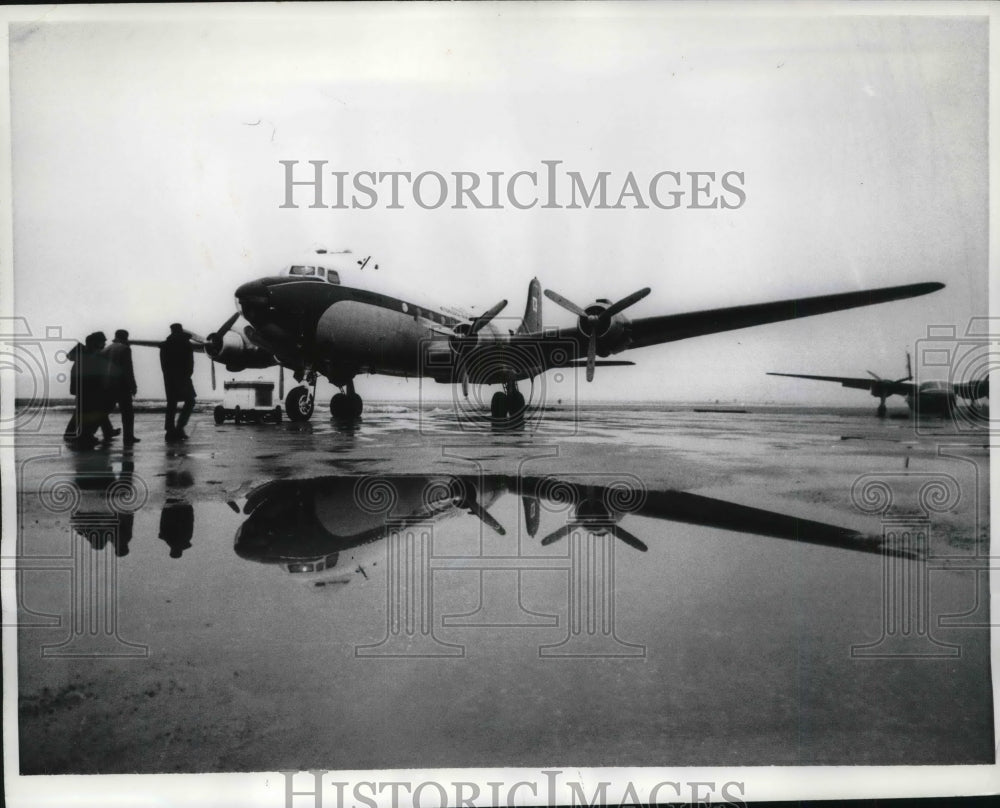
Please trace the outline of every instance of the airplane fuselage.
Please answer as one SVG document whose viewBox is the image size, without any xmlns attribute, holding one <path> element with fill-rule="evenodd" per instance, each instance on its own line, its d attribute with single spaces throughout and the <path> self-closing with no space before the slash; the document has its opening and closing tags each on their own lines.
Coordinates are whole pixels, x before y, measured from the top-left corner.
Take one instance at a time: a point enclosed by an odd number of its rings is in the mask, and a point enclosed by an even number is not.
<svg viewBox="0 0 1000 808">
<path fill-rule="evenodd" d="M 470 321 L 460 315 L 366 289 L 327 282 L 319 279 L 275 276 L 245 284 L 236 291 L 242 315 L 251 324 L 245 336 L 254 344 L 273 353 L 282 364 L 290 368 L 315 370 L 339 386 L 357 374 L 372 373 L 401 377 L 428 376 L 444 382 L 454 381 L 452 369 L 453 352 L 449 340 L 455 329 Z M 478 344 L 492 343 L 493 348 L 507 336 L 492 324 L 486 324 L 467 348 L 472 353 Z M 486 382 L 492 380 L 481 375 L 475 381 Z"/>
</svg>

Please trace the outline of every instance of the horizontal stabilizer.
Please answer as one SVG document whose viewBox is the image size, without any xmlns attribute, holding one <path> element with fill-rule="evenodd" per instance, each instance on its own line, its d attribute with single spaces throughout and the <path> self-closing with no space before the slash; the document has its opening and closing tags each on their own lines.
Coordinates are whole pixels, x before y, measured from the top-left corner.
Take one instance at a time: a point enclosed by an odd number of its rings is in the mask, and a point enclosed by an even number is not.
<svg viewBox="0 0 1000 808">
<path fill-rule="evenodd" d="M 597 360 L 594 364 L 598 367 L 625 366 L 634 366 L 635 362 L 624 360 Z M 554 365 L 551 367 L 587 367 L 587 359 L 571 360 L 561 365 Z"/>
</svg>

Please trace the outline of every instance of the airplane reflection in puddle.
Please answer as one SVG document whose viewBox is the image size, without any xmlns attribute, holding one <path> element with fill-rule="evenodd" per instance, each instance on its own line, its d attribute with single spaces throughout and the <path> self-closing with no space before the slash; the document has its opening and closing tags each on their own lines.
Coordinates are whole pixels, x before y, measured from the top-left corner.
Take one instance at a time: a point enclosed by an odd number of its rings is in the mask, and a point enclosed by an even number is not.
<svg viewBox="0 0 1000 808">
<path fill-rule="evenodd" d="M 474 515 L 486 528 L 504 537 L 509 531 L 488 511 L 506 492 L 521 497 L 525 532 L 533 539 L 539 534 L 542 509 L 560 514 L 566 522 L 540 540 L 545 547 L 577 532 L 612 537 L 638 552 L 647 552 L 650 546 L 619 523 L 630 515 L 864 552 L 917 558 L 910 550 L 888 547 L 879 539 L 842 527 L 681 491 L 644 489 L 636 478 L 593 484 L 585 474 L 556 476 L 359 474 L 269 482 L 249 492 L 243 511 L 248 517 L 235 534 L 235 552 L 244 559 L 281 566 L 293 573 L 327 572 L 325 583 L 346 583 L 354 573 L 367 577 L 366 566 L 377 566 L 380 553 L 377 543 L 393 532 L 465 514 Z"/>
</svg>

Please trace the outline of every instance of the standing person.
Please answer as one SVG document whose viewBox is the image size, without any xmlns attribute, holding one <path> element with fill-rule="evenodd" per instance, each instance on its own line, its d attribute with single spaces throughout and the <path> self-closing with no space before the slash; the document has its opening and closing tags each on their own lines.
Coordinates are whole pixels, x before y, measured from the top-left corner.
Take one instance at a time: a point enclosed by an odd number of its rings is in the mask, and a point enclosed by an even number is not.
<svg viewBox="0 0 1000 808">
<path fill-rule="evenodd" d="M 113 430 L 108 415 L 107 363 L 102 351 L 106 343 L 104 332 L 95 332 L 87 336 L 84 346 L 77 345 L 67 356 L 72 362 L 70 392 L 76 396 L 76 406 L 74 414 L 66 428 L 65 438 L 80 448 L 91 448 L 96 442 L 95 432 L 100 426 L 105 441 L 109 441 L 120 430 Z"/>
<path fill-rule="evenodd" d="M 108 407 L 111 412 L 117 403 L 120 409 L 124 434 L 123 442 L 128 446 L 139 441 L 134 432 L 134 412 L 132 400 L 137 392 L 137 388 L 134 373 L 131 348 L 128 341 L 128 331 L 120 329 L 115 332 L 115 340 L 102 351 L 108 363 Z"/>
<path fill-rule="evenodd" d="M 192 382 L 194 362 L 193 351 L 189 336 L 183 329 L 179 322 L 170 325 L 171 332 L 160 347 L 160 361 L 163 374 L 167 403 L 165 422 L 166 440 L 184 440 L 188 437 L 184 430 L 194 406 L 195 400 L 195 393 Z M 178 402 L 183 402 L 183 407 L 175 423 L 175 416 Z"/>
</svg>

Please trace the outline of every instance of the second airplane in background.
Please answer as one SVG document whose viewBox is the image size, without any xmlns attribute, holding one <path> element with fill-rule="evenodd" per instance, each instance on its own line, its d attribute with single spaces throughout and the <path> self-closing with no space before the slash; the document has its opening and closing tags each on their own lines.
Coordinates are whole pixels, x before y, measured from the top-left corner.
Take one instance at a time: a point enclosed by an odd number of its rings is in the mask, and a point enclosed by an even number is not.
<svg viewBox="0 0 1000 808">
<path fill-rule="evenodd" d="M 910 409 L 920 415 L 939 415 L 946 416 L 953 412 L 959 397 L 973 402 L 989 397 L 989 377 L 976 381 L 957 383 L 926 381 L 920 384 L 912 383 L 911 357 L 907 353 L 907 375 L 897 380 L 882 379 L 871 371 L 866 371 L 870 378 L 860 377 L 842 377 L 770 372 L 768 375 L 834 382 L 848 388 L 867 390 L 880 401 L 876 414 L 881 417 L 886 415 L 886 399 L 894 394 L 904 397 Z"/>
</svg>

